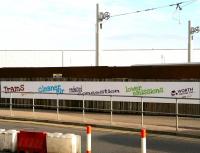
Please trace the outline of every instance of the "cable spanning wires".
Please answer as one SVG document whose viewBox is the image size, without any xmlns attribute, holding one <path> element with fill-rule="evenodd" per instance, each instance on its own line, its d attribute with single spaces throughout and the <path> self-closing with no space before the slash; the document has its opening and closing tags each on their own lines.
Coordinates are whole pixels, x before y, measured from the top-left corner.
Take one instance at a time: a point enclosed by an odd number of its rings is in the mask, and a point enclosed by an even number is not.
<svg viewBox="0 0 200 153">
<path fill-rule="evenodd" d="M 176 10 L 182 10 L 182 8 L 191 4 L 195 2 L 196 1 L 198 0 L 187 0 L 189 1 L 184 1 L 172 4 L 161 6 L 147 9 L 141 10 L 130 12 L 113 15 L 109 16 L 111 17 L 115 17 L 127 15 L 138 13 L 140 13 L 150 11 L 156 10 L 169 7 L 173 7 L 176 6 Z"/>
</svg>

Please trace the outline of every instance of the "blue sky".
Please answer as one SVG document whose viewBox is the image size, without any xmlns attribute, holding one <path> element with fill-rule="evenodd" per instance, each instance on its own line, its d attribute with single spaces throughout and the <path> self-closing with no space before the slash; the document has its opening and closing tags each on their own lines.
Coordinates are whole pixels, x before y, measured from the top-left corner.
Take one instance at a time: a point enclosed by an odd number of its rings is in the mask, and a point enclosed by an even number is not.
<svg viewBox="0 0 200 153">
<path fill-rule="evenodd" d="M 104 37 L 112 41 L 113 38 L 115 42 L 119 42 L 124 41 L 124 46 L 121 42 L 116 44 L 123 45 L 122 48 L 129 47 L 132 43 L 131 48 L 187 48 L 187 28 L 188 20 L 191 20 L 192 24 L 196 26 L 200 24 L 199 21 L 200 10 L 199 12 L 200 4 L 198 0 L 192 4 L 185 7 L 180 11 L 176 10 L 176 6 L 172 7 L 160 9 L 153 11 L 146 12 L 129 15 L 121 16 L 111 19 L 109 23 L 107 23 L 108 29 L 106 26 L 106 30 L 113 29 L 112 31 L 116 30 L 112 36 L 107 35 Z M 153 0 L 145 1 L 138 1 L 137 3 L 133 1 L 131 3 L 127 1 L 127 10 L 141 10 L 158 6 L 162 6 L 168 4 L 174 4 L 180 1 L 168 0 L 170 1 L 160 0 Z M 199 47 L 199 40 L 198 35 L 195 35 L 194 43 L 195 47 Z M 120 10 L 122 13 L 127 11 Z M 117 25 L 115 28 L 114 24 Z"/>
<path fill-rule="evenodd" d="M 0 18 L 1 22 L 0 27 L 0 49 L 3 50 L 16 49 L 20 50 L 27 49 L 47 49 L 95 49 L 95 11 L 97 1 L 93 0 L 41 0 L 0 0 Z M 182 48 L 187 49 L 187 28 L 188 20 L 191 20 L 193 26 L 200 26 L 200 22 L 199 18 L 200 14 L 200 1 L 198 0 L 187 6 L 183 7 L 181 11 L 176 10 L 176 6 L 160 9 L 153 11 L 146 12 L 111 18 L 103 23 L 102 35 L 101 40 L 102 49 L 124 49 L 143 48 Z M 113 1 L 109 0 L 99 0 L 100 10 L 103 12 L 108 11 L 112 15 L 129 12 L 151 8 L 181 2 L 180 0 L 137 0 L 117 0 Z M 200 48 L 200 33 L 194 35 L 193 46 L 195 48 Z M 185 55 L 181 58 L 185 59 Z M 183 63 L 186 60 L 182 60 Z"/>
</svg>

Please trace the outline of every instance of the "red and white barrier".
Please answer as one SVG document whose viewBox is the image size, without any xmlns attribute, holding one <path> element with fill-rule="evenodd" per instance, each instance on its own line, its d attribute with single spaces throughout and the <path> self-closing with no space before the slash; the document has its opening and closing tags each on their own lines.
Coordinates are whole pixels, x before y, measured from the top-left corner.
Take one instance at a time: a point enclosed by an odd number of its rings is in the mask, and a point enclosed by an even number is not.
<svg viewBox="0 0 200 153">
<path fill-rule="evenodd" d="M 40 132 L 26 131 L 21 131 L 0 129 L 0 152 L 7 152 L 7 151 L 15 153 L 16 152 L 26 152 L 35 153 L 33 152 L 42 153 L 70 153 L 81 153 L 81 136 L 73 134 L 53 133 Z"/>
<path fill-rule="evenodd" d="M 146 129 L 143 128 L 141 131 L 141 153 L 146 153 Z"/>
<path fill-rule="evenodd" d="M 87 126 L 86 130 L 87 132 L 87 140 L 86 153 L 91 153 L 91 129 L 92 131 L 91 126 Z"/>
<path fill-rule="evenodd" d="M 37 153 L 47 153 L 46 137 L 46 133 L 44 132 L 37 132 L 23 131 L 19 131 L 21 132 L 17 133 L 17 152 L 19 153 L 24 152 L 24 153 L 28 152 L 32 153 L 36 152 Z"/>
</svg>

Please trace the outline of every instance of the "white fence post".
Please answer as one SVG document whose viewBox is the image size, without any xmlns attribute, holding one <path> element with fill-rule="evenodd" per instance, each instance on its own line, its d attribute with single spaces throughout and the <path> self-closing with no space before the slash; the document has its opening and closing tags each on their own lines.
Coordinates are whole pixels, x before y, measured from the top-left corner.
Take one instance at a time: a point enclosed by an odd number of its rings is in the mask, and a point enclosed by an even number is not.
<svg viewBox="0 0 200 153">
<path fill-rule="evenodd" d="M 113 114 L 113 105 L 112 96 L 110 96 L 110 123 L 112 126 Z"/>
<path fill-rule="evenodd" d="M 58 93 L 57 96 L 57 120 L 61 119 L 59 117 L 59 102 Z"/>
<path fill-rule="evenodd" d="M 143 116 L 143 105 L 144 101 L 143 103 L 143 97 L 141 97 L 141 127 L 143 127 L 143 121 L 144 123 Z"/>
<path fill-rule="evenodd" d="M 178 116 L 178 112 L 179 114 L 178 109 L 178 99 L 176 99 L 176 132 L 178 132 L 178 118 L 179 120 Z"/>
<path fill-rule="evenodd" d="M 10 116 L 13 116 L 12 107 L 12 93 L 10 91 Z"/>
<path fill-rule="evenodd" d="M 32 105 L 33 109 L 33 114 L 35 111 L 35 100 L 34 95 L 33 93 L 33 98 L 32 103 L 33 107 Z"/>
<path fill-rule="evenodd" d="M 32 105 L 32 107 L 33 111 L 32 109 L 34 119 L 36 117 L 35 110 L 35 94 L 33 94 Z"/>
<path fill-rule="evenodd" d="M 82 103 L 83 101 L 82 106 L 82 112 L 83 122 L 85 122 L 85 97 L 83 93 L 83 99 Z"/>
</svg>

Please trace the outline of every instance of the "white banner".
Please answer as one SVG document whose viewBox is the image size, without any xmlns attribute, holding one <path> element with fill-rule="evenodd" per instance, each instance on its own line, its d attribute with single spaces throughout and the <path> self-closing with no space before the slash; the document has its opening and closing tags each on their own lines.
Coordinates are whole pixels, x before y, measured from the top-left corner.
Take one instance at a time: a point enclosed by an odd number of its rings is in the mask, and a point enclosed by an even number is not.
<svg viewBox="0 0 200 153">
<path fill-rule="evenodd" d="M 47 81 L 49 82 L 43 81 L 1 81 L 1 98 L 10 98 L 12 95 L 12 98 L 25 98 L 32 99 L 33 97 L 36 99 L 55 99 L 60 98 L 58 99 L 79 100 L 83 100 L 83 94 L 86 101 L 87 100 L 93 100 L 110 101 L 110 96 L 107 95 L 113 95 L 112 100 L 115 101 L 141 101 L 141 98 L 131 97 L 132 96 L 140 96 L 147 97 L 145 96 L 153 97 L 157 97 L 176 98 L 174 97 L 183 98 L 200 98 L 200 91 L 199 87 L 200 83 L 198 82 L 93 82 L 73 81 L 53 82 Z M 173 103 L 176 101 L 173 99 L 149 98 L 145 98 L 143 102 L 160 102 Z M 199 105 L 199 100 L 194 101 L 188 100 L 179 100 L 179 102 L 183 103 L 198 103 Z M 80 93 L 82 95 L 76 95 Z"/>
</svg>

